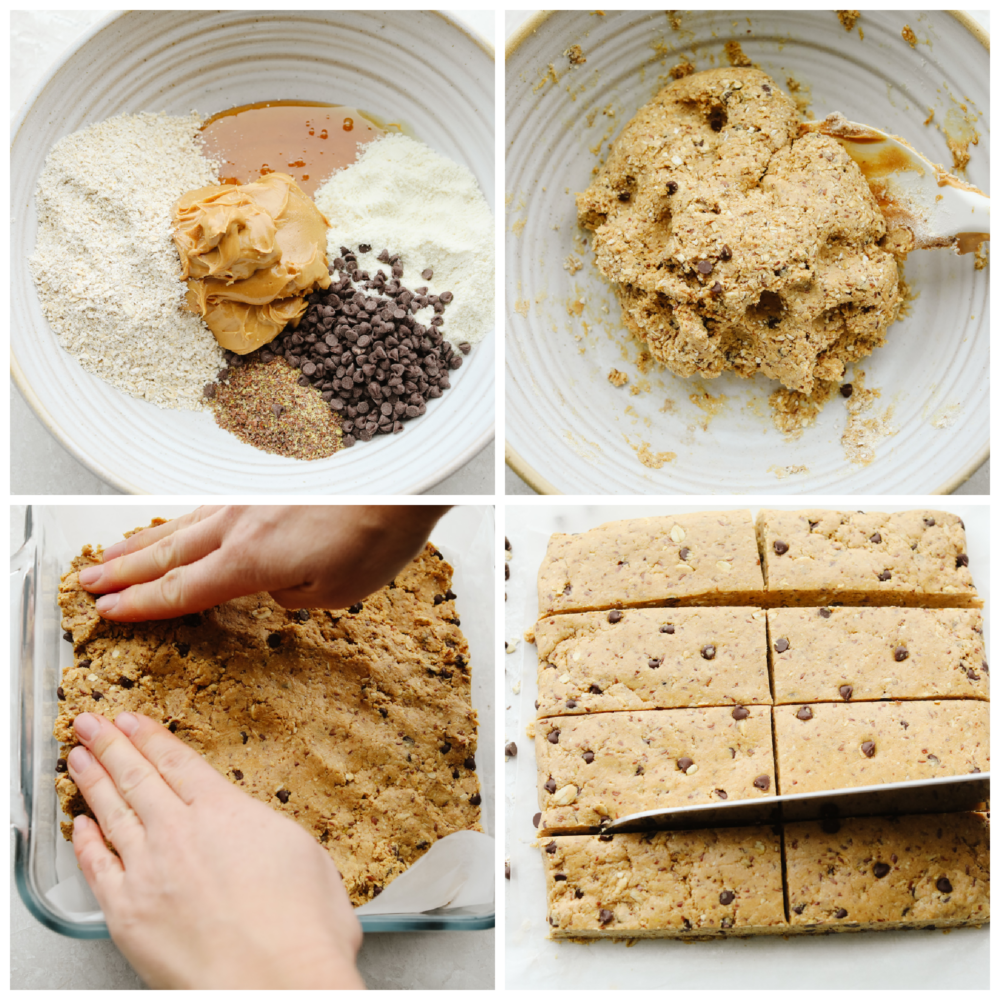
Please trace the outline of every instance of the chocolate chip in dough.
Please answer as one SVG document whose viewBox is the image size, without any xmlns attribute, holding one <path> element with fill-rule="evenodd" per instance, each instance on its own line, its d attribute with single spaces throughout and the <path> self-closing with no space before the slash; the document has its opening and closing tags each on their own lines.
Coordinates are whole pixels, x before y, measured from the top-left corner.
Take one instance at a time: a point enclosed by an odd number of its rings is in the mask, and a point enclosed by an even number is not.
<svg viewBox="0 0 1000 1000">
<path fill-rule="evenodd" d="M 607 618 L 608 622 L 613 624 L 619 622 L 622 618 L 622 612 L 617 609 L 613 609 L 608 613 Z"/>
<path fill-rule="evenodd" d="M 55 768 L 56 773 L 63 773 L 67 772 L 68 765 L 66 759 L 61 758 L 56 761 Z"/>
<path fill-rule="evenodd" d="M 847 909 L 840 908 L 834 913 L 835 919 L 842 919 L 846 918 L 847 914 Z"/>
<path fill-rule="evenodd" d="M 509 861 L 505 861 L 505 879 L 510 880 L 511 874 L 510 864 Z"/>
<path fill-rule="evenodd" d="M 730 260 L 732 258 L 732 254 L 731 250 L 728 245 L 723 245 L 721 250 L 720 255 L 721 260 L 726 261 Z"/>
<path fill-rule="evenodd" d="M 928 518 L 924 518 L 923 520 L 926 527 L 931 527 L 935 526 L 935 520 L 932 516 Z"/>
<path fill-rule="evenodd" d="M 954 891 L 952 885 L 947 877 L 940 877 L 936 883 L 936 887 L 941 893 L 950 894 Z"/>
<path fill-rule="evenodd" d="M 967 554 L 963 553 L 956 556 L 956 568 L 963 568 L 969 566 L 969 559 Z"/>
<path fill-rule="evenodd" d="M 660 632 L 666 634 L 675 634 L 675 627 L 671 624 L 667 624 L 660 627 Z"/>
<path fill-rule="evenodd" d="M 598 840 L 602 842 L 610 842 L 614 839 L 614 834 L 603 833 L 599 835 Z"/>
<path fill-rule="evenodd" d="M 558 873 L 554 875 L 554 881 L 556 882 L 567 881 L 568 876 L 562 873 Z"/>
<path fill-rule="evenodd" d="M 284 804 L 288 802 L 290 796 L 290 792 L 285 789 L 279 789 L 276 793 L 277 798 Z"/>
<path fill-rule="evenodd" d="M 805 908 L 805 904 L 799 904 L 791 908 L 798 916 L 802 914 Z"/>
<path fill-rule="evenodd" d="M 713 660 L 716 654 L 716 647 L 710 644 L 702 647 L 701 652 L 702 657 L 707 660 Z"/>
<path fill-rule="evenodd" d="M 474 806 L 479 806 L 481 803 L 481 795 L 477 792 L 472 795 L 469 800 L 470 804 Z"/>
<path fill-rule="evenodd" d="M 686 774 L 691 766 L 694 765 L 694 761 L 690 757 L 683 756 L 676 760 L 676 767 Z"/>
<path fill-rule="evenodd" d="M 444 742 L 439 749 L 443 755 L 447 755 L 452 749 L 452 745 L 448 742 Z"/>
<path fill-rule="evenodd" d="M 592 763 L 595 758 L 594 752 L 590 751 L 585 751 L 583 754 L 583 759 L 587 764 Z"/>
<path fill-rule="evenodd" d="M 476 763 L 474 757 L 470 756 L 464 760 L 463 765 L 466 770 L 476 771 Z"/>
<path fill-rule="evenodd" d="M 698 272 L 703 275 L 707 275 L 711 273 L 714 267 L 713 261 L 708 260 L 701 260 L 695 265 Z"/>
<path fill-rule="evenodd" d="M 726 791 L 722 789 L 716 788 L 715 792 L 720 798 L 724 800 L 728 799 L 728 795 Z"/>
<path fill-rule="evenodd" d="M 601 908 L 598 915 L 599 923 L 604 926 L 610 923 L 613 919 L 613 913 L 609 909 Z"/>
<path fill-rule="evenodd" d="M 91 696 L 93 700 L 98 701 L 104 698 L 104 694 L 97 690 L 91 692 Z"/>
<path fill-rule="evenodd" d="M 802 706 L 796 713 L 797 718 L 802 721 L 807 721 L 813 719 L 813 713 L 810 707 L 806 706 Z"/>
<path fill-rule="evenodd" d="M 784 541 L 776 540 L 773 544 L 774 553 L 779 556 L 786 554 L 790 548 Z"/>
<path fill-rule="evenodd" d="M 842 685 L 838 690 L 843 701 L 850 701 L 853 693 L 853 687 L 850 685 Z"/>
<path fill-rule="evenodd" d="M 845 398 L 850 398 L 853 393 L 853 385 L 850 383 L 845 383 L 840 386 L 840 394 Z"/>
<path fill-rule="evenodd" d="M 891 573 L 887 568 L 877 575 L 880 582 L 885 582 L 891 579 Z"/>
<path fill-rule="evenodd" d="M 554 854 L 557 849 L 557 844 L 552 840 L 545 848 L 546 853 L 550 854 Z"/>
<path fill-rule="evenodd" d="M 577 887 L 574 892 L 574 897 L 577 899 L 583 898 L 584 894 L 583 890 Z"/>
<path fill-rule="evenodd" d="M 784 653 L 789 647 L 789 643 L 787 639 L 782 637 L 776 640 L 774 647 L 777 653 Z"/>
<path fill-rule="evenodd" d="M 589 687 L 588 692 L 594 694 L 598 694 L 598 695 L 603 693 L 602 689 L 596 684 L 592 683 Z"/>
<path fill-rule="evenodd" d="M 819 608 L 819 615 L 825 619 L 829 619 L 832 615 L 832 611 L 828 608 Z"/>
<path fill-rule="evenodd" d="M 554 729 L 549 732 L 547 738 L 550 743 L 554 744 L 558 744 L 559 740 L 560 730 L 558 729 Z"/>
<path fill-rule="evenodd" d="M 63 631 L 63 638 L 65 641 L 72 642 L 73 637 L 71 631 Z"/>
<path fill-rule="evenodd" d="M 650 658 L 648 661 L 648 667 L 651 669 L 658 669 L 661 665 L 661 660 L 658 658 Z"/>
<path fill-rule="evenodd" d="M 875 743 L 872 741 L 864 741 L 861 745 L 861 750 L 867 758 L 871 758 L 875 755 L 876 749 Z"/>
<path fill-rule="evenodd" d="M 235 779 L 239 781 L 243 780 L 244 775 L 241 770 L 237 769 L 233 769 L 232 773 Z"/>
<path fill-rule="evenodd" d="M 894 658 L 896 662 L 901 662 L 907 659 L 909 655 L 908 650 L 902 646 L 897 646 L 894 651 Z"/>
<path fill-rule="evenodd" d="M 878 879 L 884 878 L 891 870 L 891 866 L 883 862 L 876 862 L 873 867 L 873 875 Z"/>
<path fill-rule="evenodd" d="M 541 812 L 536 812 L 534 815 L 532 820 L 534 828 L 538 828 L 541 817 Z"/>
<path fill-rule="evenodd" d="M 755 778 L 753 783 L 756 788 L 765 791 L 769 790 L 770 784 L 770 776 L 765 774 Z"/>
<path fill-rule="evenodd" d="M 271 648 L 277 648 L 282 642 L 282 637 L 280 633 L 271 633 L 267 639 L 267 645 Z"/>
<path fill-rule="evenodd" d="M 359 603 L 352 605 L 348 610 L 350 614 L 359 614 L 363 609 L 363 603 L 359 602 Z"/>
<path fill-rule="evenodd" d="M 729 890 L 723 890 L 719 896 L 719 902 L 723 905 L 729 905 L 735 900 L 735 893 Z"/>
<path fill-rule="evenodd" d="M 568 699 L 566 702 L 566 707 L 571 710 L 577 706 L 577 701 L 573 699 Z"/>
<path fill-rule="evenodd" d="M 58 700 L 63 701 L 66 699 L 65 693 L 63 688 L 60 685 L 57 689 L 57 696 Z"/>
<path fill-rule="evenodd" d="M 126 677 L 125 675 L 121 675 L 118 680 L 118 684 L 125 689 L 132 689 L 134 686 L 134 681 L 130 678 Z"/>
<path fill-rule="evenodd" d="M 870 536 L 870 541 L 875 544 L 880 544 L 882 540 L 881 535 L 877 532 Z"/>
<path fill-rule="evenodd" d="M 678 551 L 679 558 L 683 561 L 687 561 L 690 551 L 687 547 L 683 547 Z"/>
<path fill-rule="evenodd" d="M 294 617 L 300 622 L 305 622 L 310 620 L 311 616 L 309 610 L 305 609 L 299 609 L 294 613 Z"/>
<path fill-rule="evenodd" d="M 749 712 L 747 708 L 743 706 L 736 706 L 732 712 L 732 717 L 737 720 L 741 720 L 745 719 L 749 716 Z"/>
<path fill-rule="evenodd" d="M 548 780 L 543 785 L 544 790 L 550 794 L 554 794 L 557 788 L 555 780 L 550 776 Z"/>
</svg>

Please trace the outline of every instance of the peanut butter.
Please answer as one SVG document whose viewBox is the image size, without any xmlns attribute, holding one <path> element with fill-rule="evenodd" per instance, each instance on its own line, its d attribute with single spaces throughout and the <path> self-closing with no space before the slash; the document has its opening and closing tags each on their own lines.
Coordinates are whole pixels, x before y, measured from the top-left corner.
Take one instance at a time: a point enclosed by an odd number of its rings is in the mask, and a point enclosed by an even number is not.
<svg viewBox="0 0 1000 1000">
<path fill-rule="evenodd" d="M 244 355 L 271 341 L 289 322 L 297 324 L 307 306 L 304 296 L 316 288 L 324 289 L 331 285 L 326 254 L 327 220 L 288 174 L 273 173 L 246 185 L 215 185 L 188 192 L 178 201 L 174 211 L 174 240 L 183 266 L 182 276 L 188 281 L 187 308 L 201 314 L 221 346 Z"/>
</svg>

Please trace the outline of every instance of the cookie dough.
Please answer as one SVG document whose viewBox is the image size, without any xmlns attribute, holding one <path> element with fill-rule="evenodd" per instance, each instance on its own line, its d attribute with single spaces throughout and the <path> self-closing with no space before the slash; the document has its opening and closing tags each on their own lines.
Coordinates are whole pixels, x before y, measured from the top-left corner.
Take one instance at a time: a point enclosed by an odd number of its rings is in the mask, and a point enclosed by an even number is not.
<svg viewBox="0 0 1000 1000">
<path fill-rule="evenodd" d="M 305 828 L 327 849 L 342 875 L 353 905 L 368 901 L 424 854 L 434 841 L 459 829 L 480 829 L 480 787 L 475 768 L 477 719 L 471 706 L 469 653 L 450 591 L 453 570 L 430 545 L 387 586 L 349 610 L 284 610 L 265 593 L 238 599 L 184 618 L 132 625 L 107 622 L 96 615 L 94 598 L 79 586 L 79 569 L 100 562 L 100 551 L 86 547 L 60 586 L 59 603 L 74 646 L 74 665 L 66 669 L 59 690 L 59 712 L 54 731 L 63 761 L 77 741 L 71 723 L 82 710 L 114 717 L 126 710 L 144 713 L 165 724 L 231 782 Z M 56 774 L 56 787 L 63 810 L 70 816 L 91 811 L 66 772 Z M 71 840 L 72 823 L 62 823 L 63 836 Z"/>
<path fill-rule="evenodd" d="M 553 938 L 630 937 L 676 937 L 689 938 L 787 932 L 783 900 L 780 836 L 777 827 L 747 827 L 697 831 L 609 834 L 598 837 L 570 836 L 539 839 L 538 846 L 544 863 L 548 902 L 548 920 Z"/>
<path fill-rule="evenodd" d="M 985 817 L 972 813 L 913 815 L 896 818 L 851 818 L 834 823 L 812 822 L 786 824 L 784 838 L 790 922 L 795 930 L 817 929 L 838 931 L 978 925 L 989 922 L 989 824 Z"/>
<path fill-rule="evenodd" d="M 985 657 L 982 614 L 977 610 L 873 607 L 776 608 L 767 611 L 774 696 L 776 704 L 823 701 L 867 701 L 883 699 L 989 698 L 989 675 Z"/>
<path fill-rule="evenodd" d="M 548 719 L 536 724 L 536 755 L 541 816 L 539 829 L 548 832 L 578 833 L 592 831 L 631 814 L 654 809 L 739 799 L 768 797 L 775 795 L 770 708 L 754 706 L 724 707 L 609 713 Z"/>
<path fill-rule="evenodd" d="M 678 375 L 712 378 L 730 370 L 746 378 L 760 373 L 806 395 L 821 383 L 841 383 L 846 366 L 880 347 L 901 303 L 896 259 L 879 244 L 887 232 L 883 217 L 862 173 L 836 140 L 813 132 L 799 137 L 799 114 L 794 103 L 770 77 L 756 69 L 728 67 L 695 73 L 667 85 L 627 123 L 592 185 L 576 198 L 580 223 L 591 231 L 597 267 L 614 285 L 628 330 L 647 344 L 653 356 Z"/>
<path fill-rule="evenodd" d="M 614 614 L 604 611 L 549 616 L 535 624 L 538 658 L 538 717 L 659 708 L 771 703 L 767 666 L 765 611 L 757 608 L 714 608 L 628 609 Z"/>
<path fill-rule="evenodd" d="M 778 705 L 773 708 L 775 760 L 779 792 L 786 794 L 855 787 L 989 771 L 989 703 L 981 700 L 838 703 L 814 703 L 810 705 Z"/>
<path fill-rule="evenodd" d="M 538 574 L 539 617 L 558 612 L 643 606 L 710 605 L 750 605 L 760 603 L 763 587 L 758 550 L 749 510 L 699 512 L 610 522 L 580 534 L 552 534 Z"/>
<path fill-rule="evenodd" d="M 762 510 L 757 517 L 757 529 L 767 589 L 767 604 L 796 606 L 832 603 L 938 607 L 982 607 L 969 570 L 970 559 L 962 520 L 954 514 L 930 510 L 915 510 L 893 513 L 861 512 Z"/>
</svg>

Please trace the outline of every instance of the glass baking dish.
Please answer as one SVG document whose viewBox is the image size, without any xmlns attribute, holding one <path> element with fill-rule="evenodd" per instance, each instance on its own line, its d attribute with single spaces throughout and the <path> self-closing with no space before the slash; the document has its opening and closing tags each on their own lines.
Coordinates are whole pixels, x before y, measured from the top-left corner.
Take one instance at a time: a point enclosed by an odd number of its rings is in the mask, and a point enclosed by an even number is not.
<svg viewBox="0 0 1000 1000">
<path fill-rule="evenodd" d="M 56 598 L 61 575 L 85 542 L 110 544 L 126 530 L 149 522 L 153 516 L 176 517 L 192 508 L 167 505 L 89 506 L 76 504 L 27 506 L 24 543 L 11 557 L 11 622 L 12 788 L 11 817 L 15 846 L 14 874 L 18 890 L 27 908 L 48 928 L 75 938 L 108 938 L 106 923 L 77 867 L 70 843 L 64 840 L 58 826 L 63 818 L 52 781 L 59 747 L 51 732 L 58 709 L 56 692 L 63 669 L 73 659 L 70 645 L 63 640 Z M 473 705 L 479 716 L 477 763 L 482 787 L 482 825 L 485 832 L 495 837 L 494 672 L 495 532 L 493 508 L 468 506 L 453 509 L 436 527 L 432 540 L 456 569 L 453 586 L 470 649 Z M 358 914 L 365 932 L 461 930 L 487 929 L 495 925 L 495 901 L 478 905 L 404 914 Z"/>
</svg>

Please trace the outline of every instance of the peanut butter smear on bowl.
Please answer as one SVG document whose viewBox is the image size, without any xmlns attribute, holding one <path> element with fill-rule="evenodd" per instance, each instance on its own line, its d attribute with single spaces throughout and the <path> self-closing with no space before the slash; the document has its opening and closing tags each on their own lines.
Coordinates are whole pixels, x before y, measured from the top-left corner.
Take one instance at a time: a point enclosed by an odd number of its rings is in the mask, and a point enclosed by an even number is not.
<svg viewBox="0 0 1000 1000">
<path fill-rule="evenodd" d="M 329 288 L 331 281 L 326 253 L 328 221 L 289 174 L 274 172 L 250 184 L 213 185 L 188 192 L 176 204 L 173 215 L 175 243 L 182 263 L 182 276 L 188 283 L 186 308 L 201 315 L 221 346 L 238 354 L 247 354 L 274 339 L 289 322 L 296 326 L 307 307 L 305 296 L 313 290 Z"/>
</svg>

